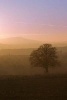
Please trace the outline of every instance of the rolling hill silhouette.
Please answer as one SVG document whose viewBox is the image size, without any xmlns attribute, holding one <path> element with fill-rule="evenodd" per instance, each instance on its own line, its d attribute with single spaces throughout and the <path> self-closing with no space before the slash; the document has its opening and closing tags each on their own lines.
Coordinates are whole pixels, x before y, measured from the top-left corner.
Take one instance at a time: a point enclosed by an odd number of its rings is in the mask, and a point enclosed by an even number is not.
<svg viewBox="0 0 67 100">
<path fill-rule="evenodd" d="M 0 39 L 0 49 L 16 49 L 29 48 L 37 48 L 42 44 L 48 43 L 44 40 L 45 41 L 40 41 L 36 40 L 28 39 L 21 37 L 10 37 L 12 38 L 8 38 Z M 66 41 L 64 42 L 59 42 L 61 43 L 55 42 L 56 43 L 52 42 L 54 43 L 50 43 L 57 47 L 58 46 L 59 47 L 63 47 L 64 49 L 64 46 L 66 50 L 67 42 Z"/>
<path fill-rule="evenodd" d="M 0 44 L 0 48 L 3 49 L 14 49 L 27 48 L 35 48 L 42 44 L 40 41 L 38 41 L 30 39 L 26 39 L 22 37 L 10 37 L 12 38 L 1 39 Z"/>
</svg>

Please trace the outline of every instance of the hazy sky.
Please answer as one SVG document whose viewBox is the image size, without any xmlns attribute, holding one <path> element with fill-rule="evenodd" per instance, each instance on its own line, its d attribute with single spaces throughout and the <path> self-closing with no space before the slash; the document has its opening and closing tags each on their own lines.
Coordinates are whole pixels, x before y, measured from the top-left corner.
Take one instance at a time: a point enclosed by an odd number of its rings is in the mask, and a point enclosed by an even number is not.
<svg viewBox="0 0 67 100">
<path fill-rule="evenodd" d="M 16 36 L 22 36 L 26 38 L 37 39 L 43 40 L 46 41 L 50 41 L 57 42 L 66 41 L 67 39 L 67 0 L 0 0 L 0 38 Z"/>
</svg>

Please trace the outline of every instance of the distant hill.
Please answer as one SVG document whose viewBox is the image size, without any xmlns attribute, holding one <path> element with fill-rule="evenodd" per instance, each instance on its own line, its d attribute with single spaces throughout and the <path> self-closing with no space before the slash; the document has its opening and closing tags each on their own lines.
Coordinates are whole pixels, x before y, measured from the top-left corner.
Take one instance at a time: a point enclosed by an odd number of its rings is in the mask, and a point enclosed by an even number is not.
<svg viewBox="0 0 67 100">
<path fill-rule="evenodd" d="M 29 39 L 28 39 L 21 37 L 12 37 L 10 38 L 0 39 L 0 49 L 24 49 L 33 48 L 37 48 L 41 45 L 47 43 L 47 41 L 46 43 L 44 39 L 44 41 L 40 41 Z M 60 43 L 50 43 L 54 45 L 52 46 L 55 46 L 59 48 L 60 50 L 61 48 L 66 50 L 67 51 L 66 47 L 67 49 L 67 42 L 64 42 Z"/>
<path fill-rule="evenodd" d="M 10 37 L 12 38 L 1 39 L 0 42 L 0 49 L 14 49 L 27 48 L 35 48 L 42 44 L 40 41 L 38 41 L 30 39 L 26 39 L 22 37 Z"/>
<path fill-rule="evenodd" d="M 36 43 L 38 42 L 38 41 L 30 39 L 28 39 L 21 37 L 11 37 L 9 38 L 1 39 L 1 42 L 7 44 L 21 44 L 30 43 L 34 43 L 32 42 Z"/>
</svg>

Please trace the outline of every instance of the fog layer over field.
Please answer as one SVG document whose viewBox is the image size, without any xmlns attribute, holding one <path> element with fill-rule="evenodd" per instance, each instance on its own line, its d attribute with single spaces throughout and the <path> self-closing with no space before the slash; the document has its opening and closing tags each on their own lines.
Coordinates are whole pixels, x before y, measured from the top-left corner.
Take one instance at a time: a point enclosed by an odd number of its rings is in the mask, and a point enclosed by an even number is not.
<svg viewBox="0 0 67 100">
<path fill-rule="evenodd" d="M 45 69 L 37 67 L 32 67 L 30 64 L 30 60 L 29 62 L 30 53 L 36 48 L 32 49 L 34 48 L 31 48 L 27 49 L 1 49 L 0 52 L 0 75 L 41 75 L 46 74 Z M 62 74 L 67 73 L 67 47 L 58 47 L 57 50 L 58 50 L 58 54 L 60 62 L 61 65 L 56 67 L 57 68 L 49 68 L 49 73 L 47 74 L 52 74 L 50 73 L 54 74 L 58 74 L 56 73 L 60 74 L 61 73 Z"/>
</svg>

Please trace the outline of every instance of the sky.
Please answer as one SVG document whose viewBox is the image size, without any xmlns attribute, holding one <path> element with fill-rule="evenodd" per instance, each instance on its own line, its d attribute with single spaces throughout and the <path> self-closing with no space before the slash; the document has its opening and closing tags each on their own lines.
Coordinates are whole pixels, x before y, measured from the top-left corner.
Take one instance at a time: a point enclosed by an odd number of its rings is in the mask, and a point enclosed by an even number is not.
<svg viewBox="0 0 67 100">
<path fill-rule="evenodd" d="M 51 42 L 66 42 L 67 40 L 67 0 L 0 0 L 0 40 L 1 38 L 14 37 L 18 37 L 23 36 L 21 37 L 32 39 Z"/>
</svg>

